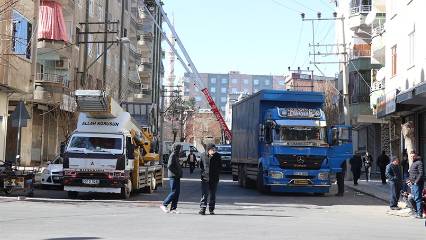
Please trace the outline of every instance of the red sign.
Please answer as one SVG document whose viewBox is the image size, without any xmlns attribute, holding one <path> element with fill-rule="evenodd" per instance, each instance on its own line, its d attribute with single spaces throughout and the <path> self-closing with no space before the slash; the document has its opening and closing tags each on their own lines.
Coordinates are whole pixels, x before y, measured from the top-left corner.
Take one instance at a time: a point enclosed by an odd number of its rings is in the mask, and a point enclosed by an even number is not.
<svg viewBox="0 0 426 240">
<path fill-rule="evenodd" d="M 225 135 L 228 140 L 232 140 L 232 134 L 222 116 L 214 101 L 209 93 L 208 89 L 206 88 L 205 88 L 201 90 L 204 94 L 210 106 L 213 113 L 215 114 L 216 118 L 224 132 Z"/>
</svg>

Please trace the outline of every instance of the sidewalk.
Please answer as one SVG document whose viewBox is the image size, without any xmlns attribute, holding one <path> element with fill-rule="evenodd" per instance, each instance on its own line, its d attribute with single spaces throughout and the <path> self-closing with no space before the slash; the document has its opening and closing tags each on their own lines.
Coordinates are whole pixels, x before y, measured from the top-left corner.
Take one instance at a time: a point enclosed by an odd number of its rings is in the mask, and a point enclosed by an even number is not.
<svg viewBox="0 0 426 240">
<path fill-rule="evenodd" d="M 359 180 L 357 186 L 353 185 L 353 181 L 345 181 L 345 186 L 354 190 L 361 193 L 377 198 L 389 203 L 390 195 L 390 188 L 389 184 L 382 184 L 381 180 L 371 180 L 368 182 L 365 180 Z M 396 211 L 387 210 L 386 214 L 402 217 L 407 217 L 411 216 L 409 213 L 410 209 L 406 207 L 405 203 L 400 201 L 398 205 L 403 209 Z"/>
</svg>

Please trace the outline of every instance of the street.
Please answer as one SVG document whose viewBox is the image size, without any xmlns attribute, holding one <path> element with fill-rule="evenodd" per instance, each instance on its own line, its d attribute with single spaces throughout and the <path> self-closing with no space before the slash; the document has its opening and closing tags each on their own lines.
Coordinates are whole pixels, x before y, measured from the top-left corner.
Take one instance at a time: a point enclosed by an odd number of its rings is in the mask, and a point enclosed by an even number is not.
<svg viewBox="0 0 426 240">
<path fill-rule="evenodd" d="M 423 220 L 386 215 L 388 208 L 386 202 L 347 189 L 344 197 L 335 197 L 333 193 L 337 190 L 333 186 L 332 193 L 321 197 L 311 195 L 287 194 L 262 195 L 252 189 L 241 189 L 236 182 L 232 182 L 230 174 L 223 174 L 218 191 L 216 216 L 201 216 L 197 214 L 200 196 L 199 171 L 190 176 L 185 168 L 185 174 L 182 184 L 180 202 L 178 208 L 181 214 L 165 214 L 159 208 L 160 202 L 167 193 L 168 189 L 161 188 L 151 195 L 142 193 L 132 196 L 129 201 L 122 201 L 117 198 L 98 195 L 84 195 L 77 201 L 64 200 L 66 193 L 56 190 L 36 190 L 35 195 L 36 199 L 29 201 L 18 201 L 16 197 L 0 198 L 0 229 L 3 239 L 203 239 L 364 239 L 424 239 L 426 232 Z M 37 200 L 37 198 L 50 198 L 43 200 Z"/>
</svg>

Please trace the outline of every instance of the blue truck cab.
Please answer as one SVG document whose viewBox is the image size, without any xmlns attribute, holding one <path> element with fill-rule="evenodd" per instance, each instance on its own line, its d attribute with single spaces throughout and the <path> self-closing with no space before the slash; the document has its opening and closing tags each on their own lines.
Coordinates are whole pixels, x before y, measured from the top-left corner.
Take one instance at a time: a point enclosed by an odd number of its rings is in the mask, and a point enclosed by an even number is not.
<svg viewBox="0 0 426 240">
<path fill-rule="evenodd" d="M 331 175 L 342 171 L 342 163 L 352 156 L 351 131 L 350 127 L 344 126 L 327 126 L 326 117 L 322 109 L 324 102 L 324 97 L 322 93 L 312 92 L 282 91 L 274 90 L 263 90 L 233 105 L 232 116 L 233 135 L 232 146 L 232 170 L 233 180 L 238 180 L 241 186 L 246 187 L 255 184 L 260 191 L 289 192 L 328 193 L 331 185 Z"/>
</svg>

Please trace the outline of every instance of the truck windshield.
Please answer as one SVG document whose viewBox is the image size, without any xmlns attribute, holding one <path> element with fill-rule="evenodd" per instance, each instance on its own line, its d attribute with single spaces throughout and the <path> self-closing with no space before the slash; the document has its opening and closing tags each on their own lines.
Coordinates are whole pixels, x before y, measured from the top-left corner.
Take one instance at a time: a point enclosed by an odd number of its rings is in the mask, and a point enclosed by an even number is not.
<svg viewBox="0 0 426 240">
<path fill-rule="evenodd" d="M 116 138 L 110 137 L 105 137 L 85 136 L 74 136 L 71 140 L 69 147 L 70 148 L 78 149 L 82 149 L 96 152 L 97 151 L 102 151 L 121 150 L 122 148 L 122 139 L 117 137 Z"/>
<path fill-rule="evenodd" d="M 311 145 L 312 143 L 316 143 L 320 144 L 325 143 L 326 137 L 326 131 L 325 127 L 298 126 L 276 126 L 274 133 L 274 142 L 293 143 L 300 143 L 304 142 L 307 144 Z"/>
</svg>

